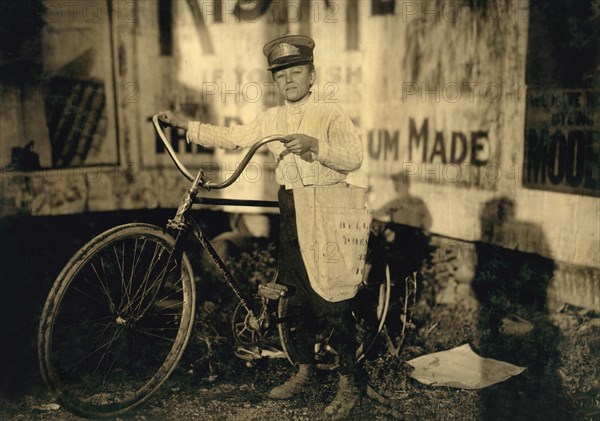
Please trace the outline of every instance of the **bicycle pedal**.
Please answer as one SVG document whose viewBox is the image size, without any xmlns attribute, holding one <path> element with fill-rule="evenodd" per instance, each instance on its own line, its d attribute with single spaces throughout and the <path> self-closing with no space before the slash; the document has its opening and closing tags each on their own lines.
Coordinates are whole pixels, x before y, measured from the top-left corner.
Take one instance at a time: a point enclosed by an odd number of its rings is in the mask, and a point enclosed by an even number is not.
<svg viewBox="0 0 600 421">
<path fill-rule="evenodd" d="M 259 295 L 270 300 L 276 300 L 287 295 L 288 290 L 287 286 L 271 282 L 266 284 L 259 284 L 258 291 Z"/>
<path fill-rule="evenodd" d="M 287 354 L 283 351 L 275 348 L 270 347 L 265 349 L 261 349 L 261 355 L 266 358 L 271 358 L 276 359 L 280 358 L 282 359 L 287 358 Z"/>
<path fill-rule="evenodd" d="M 234 350 L 234 354 L 239 358 L 246 361 L 252 362 L 263 357 L 260 348 L 257 347 L 253 349 L 250 349 L 238 346 Z"/>
</svg>

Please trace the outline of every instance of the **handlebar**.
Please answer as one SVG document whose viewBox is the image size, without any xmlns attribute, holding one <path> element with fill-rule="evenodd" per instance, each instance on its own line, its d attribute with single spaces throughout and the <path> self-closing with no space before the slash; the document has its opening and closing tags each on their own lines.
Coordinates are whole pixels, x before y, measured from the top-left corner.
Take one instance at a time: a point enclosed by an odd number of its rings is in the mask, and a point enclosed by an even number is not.
<svg viewBox="0 0 600 421">
<path fill-rule="evenodd" d="M 201 187 L 208 190 L 217 189 L 222 189 L 228 187 L 235 182 L 258 149 L 268 143 L 275 141 L 281 141 L 286 139 L 281 135 L 272 135 L 261 139 L 252 145 L 242 160 L 239 166 L 229 178 L 219 183 L 215 183 L 210 181 L 205 181 L 203 177 L 203 170 L 200 170 Z M 158 113 L 151 118 L 155 129 L 175 165 L 182 174 L 189 180 L 193 182 L 196 178 L 179 159 L 167 138 L 162 128 Z"/>
</svg>

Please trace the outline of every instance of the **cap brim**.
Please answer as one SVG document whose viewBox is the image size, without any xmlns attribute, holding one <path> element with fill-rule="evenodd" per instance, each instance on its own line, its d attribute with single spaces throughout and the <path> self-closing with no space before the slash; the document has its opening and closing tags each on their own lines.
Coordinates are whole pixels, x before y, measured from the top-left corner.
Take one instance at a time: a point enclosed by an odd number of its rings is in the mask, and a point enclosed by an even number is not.
<svg viewBox="0 0 600 421">
<path fill-rule="evenodd" d="M 270 66 L 267 70 L 273 72 L 300 65 L 308 64 L 312 64 L 312 60 L 304 58 L 299 58 L 296 60 L 294 60 L 283 63 L 274 64 Z"/>
</svg>

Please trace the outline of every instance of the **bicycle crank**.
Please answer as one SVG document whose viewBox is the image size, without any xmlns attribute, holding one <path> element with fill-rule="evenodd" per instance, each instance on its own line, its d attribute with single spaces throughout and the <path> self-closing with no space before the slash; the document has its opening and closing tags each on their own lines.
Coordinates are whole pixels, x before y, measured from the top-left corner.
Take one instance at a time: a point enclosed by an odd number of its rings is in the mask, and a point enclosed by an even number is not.
<svg viewBox="0 0 600 421">
<path fill-rule="evenodd" d="M 260 313 L 257 317 L 254 312 L 248 310 L 240 303 L 236 308 L 232 317 L 232 327 L 233 333 L 236 343 L 246 346 L 255 346 L 264 338 L 269 328 L 269 322 L 265 307 L 261 306 Z"/>
</svg>

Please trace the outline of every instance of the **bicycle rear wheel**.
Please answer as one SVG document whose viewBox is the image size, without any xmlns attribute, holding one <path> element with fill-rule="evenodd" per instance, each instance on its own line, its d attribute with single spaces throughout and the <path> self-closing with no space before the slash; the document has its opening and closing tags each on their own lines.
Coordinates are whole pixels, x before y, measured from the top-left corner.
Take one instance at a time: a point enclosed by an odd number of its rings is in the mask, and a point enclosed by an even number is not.
<svg viewBox="0 0 600 421">
<path fill-rule="evenodd" d="M 67 410 L 84 417 L 101 417 L 122 414 L 148 399 L 169 376 L 183 353 L 192 329 L 195 305 L 194 279 L 191 265 L 187 256 L 174 250 L 175 240 L 162 229 L 152 225 L 135 223 L 116 227 L 101 234 L 89 242 L 71 258 L 56 280 L 45 303 L 38 330 L 38 353 L 42 376 L 60 402 Z"/>
</svg>

